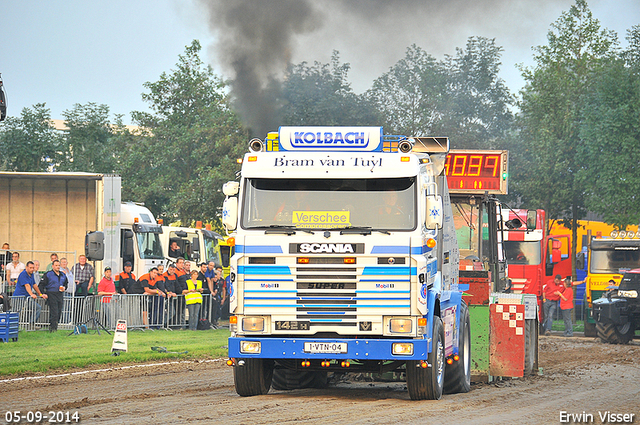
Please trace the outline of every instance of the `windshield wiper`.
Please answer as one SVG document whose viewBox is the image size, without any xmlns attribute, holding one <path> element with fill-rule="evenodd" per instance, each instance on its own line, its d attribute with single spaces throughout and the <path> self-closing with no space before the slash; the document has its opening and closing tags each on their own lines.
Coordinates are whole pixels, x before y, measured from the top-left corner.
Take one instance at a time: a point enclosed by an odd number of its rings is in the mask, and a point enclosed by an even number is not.
<svg viewBox="0 0 640 425">
<path fill-rule="evenodd" d="M 367 235 L 371 235 L 372 231 L 376 231 L 380 233 L 389 235 L 391 234 L 388 230 L 380 229 L 374 229 L 369 226 L 347 226 L 343 227 L 339 227 L 327 229 L 327 230 L 332 231 L 340 230 L 340 234 L 348 234 L 353 233 Z"/>
<path fill-rule="evenodd" d="M 353 234 L 351 233 L 366 235 L 370 235 L 373 229 L 369 226 L 346 226 L 342 227 L 339 227 L 327 229 L 331 231 L 339 230 L 341 235 L 346 234 Z"/>
<path fill-rule="evenodd" d="M 295 234 L 297 230 L 299 230 L 307 233 L 314 234 L 313 231 L 306 229 L 302 228 L 298 228 L 292 225 L 270 225 L 268 226 L 260 226 L 252 227 L 252 229 L 266 229 L 264 234 L 275 233 L 283 233 L 289 235 Z"/>
</svg>

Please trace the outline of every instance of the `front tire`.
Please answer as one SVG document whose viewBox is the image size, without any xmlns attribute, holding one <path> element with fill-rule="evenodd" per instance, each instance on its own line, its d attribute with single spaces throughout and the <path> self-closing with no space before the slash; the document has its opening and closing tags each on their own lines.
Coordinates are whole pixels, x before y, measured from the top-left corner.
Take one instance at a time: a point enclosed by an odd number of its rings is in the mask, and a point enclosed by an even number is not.
<svg viewBox="0 0 640 425">
<path fill-rule="evenodd" d="M 607 342 L 611 344 L 626 344 L 632 340 L 635 332 L 634 328 L 630 322 L 628 322 L 621 326 L 617 326 L 610 323 L 606 323 L 596 322 L 596 326 L 597 335 L 603 342 Z"/>
<path fill-rule="evenodd" d="M 234 374 L 234 380 L 236 392 L 241 396 L 251 396 L 267 394 L 271 386 L 273 371 L 273 362 L 261 359 L 244 359 L 244 365 L 236 365 L 233 370 Z"/>
<path fill-rule="evenodd" d="M 292 390 L 306 388 L 326 388 L 328 384 L 328 371 L 302 371 L 287 369 L 276 368 L 273 373 L 272 388 L 276 390 Z"/>
<path fill-rule="evenodd" d="M 445 371 L 444 392 L 449 394 L 454 393 L 464 393 L 469 392 L 471 387 L 470 382 L 470 369 L 471 365 L 470 344 L 470 321 L 468 308 L 465 302 L 462 300 L 460 310 L 460 319 L 459 342 L 458 353 L 459 357 L 458 361 L 446 366 Z"/>
<path fill-rule="evenodd" d="M 430 366 L 426 368 L 421 367 L 420 361 L 411 360 L 406 362 L 407 387 L 411 400 L 438 400 L 442 397 L 444 384 L 445 359 L 444 358 L 444 331 L 441 319 L 435 315 L 433 320 L 432 345 L 432 350 L 428 357 L 428 362 Z"/>
</svg>

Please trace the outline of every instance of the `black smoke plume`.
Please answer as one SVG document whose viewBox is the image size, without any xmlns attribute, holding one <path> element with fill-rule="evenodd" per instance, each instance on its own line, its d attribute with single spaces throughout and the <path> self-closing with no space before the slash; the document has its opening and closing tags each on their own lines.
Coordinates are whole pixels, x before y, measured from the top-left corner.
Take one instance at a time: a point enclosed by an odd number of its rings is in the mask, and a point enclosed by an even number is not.
<svg viewBox="0 0 640 425">
<path fill-rule="evenodd" d="M 571 0 L 300 0 L 198 0 L 206 10 L 210 27 L 217 39 L 215 55 L 226 76 L 230 78 L 234 106 L 254 136 L 264 137 L 267 131 L 275 131 L 280 124 L 277 115 L 281 82 L 289 63 L 301 60 L 327 62 L 333 50 L 338 50 L 351 66 L 352 73 L 360 77 L 354 81 L 354 88 L 364 90 L 370 82 L 403 57 L 408 46 L 416 44 L 435 56 L 455 54 L 455 48 L 464 48 L 468 36 L 482 36 L 496 39 L 505 49 L 505 55 L 516 49 L 530 53 L 530 47 L 545 39 L 531 40 L 531 34 L 545 28 L 572 4 Z M 509 66 L 522 61 L 519 55 Z"/>
</svg>

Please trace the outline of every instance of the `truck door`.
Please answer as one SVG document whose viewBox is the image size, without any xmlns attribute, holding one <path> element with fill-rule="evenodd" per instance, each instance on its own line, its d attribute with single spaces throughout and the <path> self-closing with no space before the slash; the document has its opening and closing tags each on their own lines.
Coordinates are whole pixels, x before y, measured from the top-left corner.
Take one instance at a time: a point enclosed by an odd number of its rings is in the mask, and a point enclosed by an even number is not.
<svg viewBox="0 0 640 425">
<path fill-rule="evenodd" d="M 546 236 L 545 272 L 546 276 L 554 276 L 559 273 L 562 276 L 568 276 L 572 274 L 570 253 L 571 251 L 571 242 L 570 235 L 556 235 L 552 236 Z"/>
</svg>

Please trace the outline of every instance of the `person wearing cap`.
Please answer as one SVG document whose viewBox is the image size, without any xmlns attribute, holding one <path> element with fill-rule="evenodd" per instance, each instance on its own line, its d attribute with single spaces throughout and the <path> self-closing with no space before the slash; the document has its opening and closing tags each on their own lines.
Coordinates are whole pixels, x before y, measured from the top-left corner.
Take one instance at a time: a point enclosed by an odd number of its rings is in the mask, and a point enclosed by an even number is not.
<svg viewBox="0 0 640 425">
<path fill-rule="evenodd" d="M 136 277 L 132 272 L 132 266 L 131 262 L 126 261 L 124 265 L 124 271 L 119 274 L 115 277 L 115 281 L 117 288 L 117 292 L 121 294 L 126 294 L 130 293 L 129 287 L 130 289 L 136 281 Z"/>
<path fill-rule="evenodd" d="M 112 307 L 111 303 L 113 294 L 117 294 L 115 284 L 112 278 L 112 271 L 111 267 L 106 266 L 104 270 L 104 274 L 103 277 L 98 284 L 98 294 L 101 298 L 102 316 L 105 320 L 104 321 L 105 326 L 109 327 L 111 325 L 110 321 L 112 314 Z"/>
<path fill-rule="evenodd" d="M 543 288 L 543 308 L 544 318 L 543 326 L 545 335 L 550 335 L 554 316 L 555 314 L 560 296 L 558 293 L 562 291 L 564 286 L 562 283 L 562 276 L 558 273 L 554 279 L 547 281 Z"/>
</svg>

